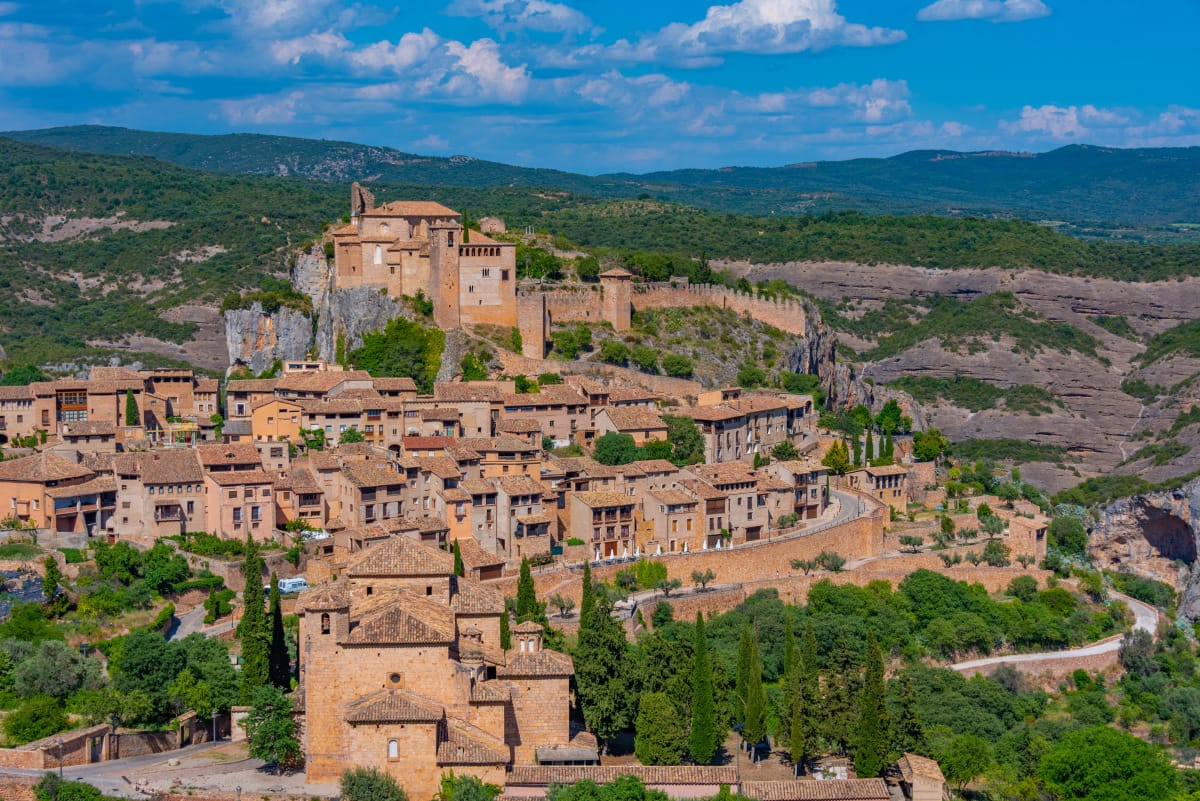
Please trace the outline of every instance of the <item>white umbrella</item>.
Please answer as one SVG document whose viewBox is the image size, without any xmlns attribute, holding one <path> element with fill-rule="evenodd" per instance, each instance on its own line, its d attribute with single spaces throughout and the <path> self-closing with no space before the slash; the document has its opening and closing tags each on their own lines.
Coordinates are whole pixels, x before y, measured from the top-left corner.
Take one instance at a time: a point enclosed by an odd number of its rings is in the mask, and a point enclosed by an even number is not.
<svg viewBox="0 0 1200 801">
<path fill-rule="evenodd" d="M 687 553 L 688 551 L 688 545 L 685 541 L 683 544 L 682 552 Z"/>
<path fill-rule="evenodd" d="M 656 550 L 656 555 L 660 556 L 662 555 L 662 551 L 661 544 L 658 544 Z M 686 545 L 685 543 L 685 547 L 686 549 Z"/>
<path fill-rule="evenodd" d="M 715 546 L 717 551 L 721 549 L 721 541 L 722 540 L 718 539 Z"/>
<path fill-rule="evenodd" d="M 707 539 L 705 539 L 702 544 L 702 550 L 707 550 L 708 548 L 707 543 Z"/>
<path fill-rule="evenodd" d="M 601 554 L 599 549 L 597 549 L 595 555 L 595 561 L 597 562 L 601 561 Z"/>
<path fill-rule="evenodd" d="M 622 558 L 623 559 L 627 559 L 628 557 L 628 551 L 627 547 L 623 549 Z"/>
<path fill-rule="evenodd" d="M 634 557 L 636 559 L 640 558 L 640 546 L 635 546 Z"/>
</svg>

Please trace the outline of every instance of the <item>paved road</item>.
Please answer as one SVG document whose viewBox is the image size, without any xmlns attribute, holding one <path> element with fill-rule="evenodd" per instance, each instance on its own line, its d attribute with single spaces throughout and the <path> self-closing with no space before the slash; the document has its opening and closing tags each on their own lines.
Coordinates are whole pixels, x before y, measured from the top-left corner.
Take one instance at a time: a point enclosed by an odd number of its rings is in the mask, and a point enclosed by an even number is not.
<svg viewBox="0 0 1200 801">
<path fill-rule="evenodd" d="M 1081 647 L 1058 651 L 1008 655 L 968 661 L 949 666 L 954 670 L 962 672 L 990 667 L 1002 664 L 1021 665 L 1022 663 L 1043 662 L 1056 659 L 1067 659 L 1096 656 L 1119 651 L 1122 636 L 1113 636 Z M 1134 630 L 1148 631 L 1153 637 L 1157 629 L 1158 613 L 1154 607 L 1119 593 L 1110 593 L 1115 597 L 1125 602 L 1135 614 Z"/>
<path fill-rule="evenodd" d="M 193 633 L 200 631 L 204 624 L 204 618 L 207 612 L 203 606 L 198 606 L 194 608 L 176 616 L 174 624 L 167 638 L 169 640 L 182 639 Z"/>
</svg>

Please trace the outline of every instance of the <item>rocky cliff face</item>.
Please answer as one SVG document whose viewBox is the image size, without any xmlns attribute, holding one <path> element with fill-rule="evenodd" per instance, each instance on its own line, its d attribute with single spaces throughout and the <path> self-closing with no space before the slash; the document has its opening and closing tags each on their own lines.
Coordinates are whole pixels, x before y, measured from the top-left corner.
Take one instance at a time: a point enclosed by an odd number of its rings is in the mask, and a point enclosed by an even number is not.
<svg viewBox="0 0 1200 801">
<path fill-rule="evenodd" d="M 287 308 L 282 308 L 273 313 L 266 313 L 260 304 L 256 303 L 247 309 L 230 310 L 225 313 L 225 332 L 230 364 L 243 364 L 256 374 L 268 370 L 275 360 L 303 359 L 309 351 L 314 337 L 311 320 L 307 314 Z"/>
<path fill-rule="evenodd" d="M 344 289 L 334 289 L 328 292 L 318 309 L 315 346 L 317 358 L 332 362 L 336 360 L 338 339 L 342 339 L 346 353 L 361 346 L 363 334 L 381 329 L 394 317 L 411 317 L 411 311 L 404 303 L 390 297 L 376 288 L 364 287 L 355 287 Z"/>
<path fill-rule="evenodd" d="M 1200 478 L 1171 491 L 1146 494 L 1120 500 L 1104 510 L 1091 533 L 1089 544 L 1098 567 L 1126 568 L 1137 574 L 1169 583 L 1181 592 L 1180 612 L 1192 620 L 1200 618 L 1200 568 L 1196 559 L 1200 541 Z"/>
<path fill-rule="evenodd" d="M 309 296 L 315 309 L 321 308 L 331 287 L 331 273 L 321 244 L 318 240 L 308 252 L 298 254 L 292 270 L 292 284 L 296 290 Z"/>
</svg>

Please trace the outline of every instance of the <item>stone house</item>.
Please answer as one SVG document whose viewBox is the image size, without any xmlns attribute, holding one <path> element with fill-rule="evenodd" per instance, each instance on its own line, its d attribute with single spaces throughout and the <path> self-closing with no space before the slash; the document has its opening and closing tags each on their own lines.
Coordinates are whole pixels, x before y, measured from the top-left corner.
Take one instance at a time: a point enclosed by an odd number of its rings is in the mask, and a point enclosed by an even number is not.
<svg viewBox="0 0 1200 801">
<path fill-rule="evenodd" d="M 791 511 L 801 520 L 817 519 L 828 505 L 828 469 L 815 460 L 795 460 L 793 461 L 774 461 L 762 469 L 768 474 L 788 484 L 792 490 L 793 500 Z"/>
<path fill-rule="evenodd" d="M 302 411 L 299 403 L 272 397 L 272 398 L 253 405 L 251 409 L 251 429 L 254 442 L 285 442 L 300 443 L 300 437 Z"/>
<path fill-rule="evenodd" d="M 205 473 L 205 490 L 208 500 L 208 528 L 218 536 L 231 539 L 243 539 L 248 535 L 259 542 L 273 539 L 276 516 L 274 497 L 274 478 L 261 468 L 245 470 L 232 470 L 210 471 Z"/>
<path fill-rule="evenodd" d="M 654 410 L 642 407 L 614 407 L 601 408 L 592 419 L 591 441 L 608 433 L 630 434 L 636 446 L 640 447 L 651 441 L 667 441 L 667 425 Z"/>
<path fill-rule="evenodd" d="M 162 536 L 208 531 L 208 505 L 210 497 L 205 490 L 204 474 L 197 451 L 189 448 L 173 448 L 140 453 L 118 454 L 112 462 L 117 491 L 118 508 L 109 521 L 109 531 L 118 538 L 149 548 Z"/>
<path fill-rule="evenodd" d="M 689 551 L 702 548 L 702 530 L 699 520 L 700 501 L 694 494 L 678 489 L 651 489 L 641 495 L 643 517 L 648 535 L 647 550 L 661 546 L 664 553 L 682 552 L 685 542 Z"/>
<path fill-rule="evenodd" d="M 29 526 L 63 532 L 91 532 L 98 526 L 101 530 L 115 507 L 115 487 L 96 484 L 97 477 L 91 470 L 52 451 L 0 462 L 0 517 L 12 518 Z M 83 505 L 84 499 L 92 502 Z"/>
<path fill-rule="evenodd" d="M 907 512 L 908 502 L 908 471 L 903 467 L 898 465 L 862 467 L 848 472 L 843 476 L 844 486 L 864 492 L 887 504 L 894 510 L 901 513 Z"/>
<path fill-rule="evenodd" d="M 569 501 L 569 529 L 567 536 L 581 539 L 604 558 L 633 554 L 637 546 L 635 535 L 639 523 L 635 515 L 635 507 L 642 506 L 633 497 L 612 492 L 596 491 L 574 492 Z"/>
<path fill-rule="evenodd" d="M 516 418 L 536 421 L 539 425 L 541 433 L 554 441 L 555 447 L 561 447 L 577 442 L 582 444 L 579 433 L 588 423 L 588 400 L 575 386 L 563 384 L 545 386 L 537 393 L 508 393 L 503 396 L 500 420 L 507 420 Z"/>
<path fill-rule="evenodd" d="M 300 680 L 303 698 L 305 763 L 309 782 L 336 781 L 348 765 L 371 767 L 392 775 L 414 799 L 432 798 L 438 791 L 442 774 L 449 770 L 501 785 L 510 766 L 532 762 L 537 748 L 569 743 L 569 681 L 574 669 L 569 656 L 542 649 L 540 626 L 515 626 L 513 650 L 499 648 L 499 620 L 504 608 L 501 594 L 472 580 L 453 576 L 453 557 L 403 536 L 367 548 L 340 582 L 306 591 L 299 599 Z"/>
</svg>

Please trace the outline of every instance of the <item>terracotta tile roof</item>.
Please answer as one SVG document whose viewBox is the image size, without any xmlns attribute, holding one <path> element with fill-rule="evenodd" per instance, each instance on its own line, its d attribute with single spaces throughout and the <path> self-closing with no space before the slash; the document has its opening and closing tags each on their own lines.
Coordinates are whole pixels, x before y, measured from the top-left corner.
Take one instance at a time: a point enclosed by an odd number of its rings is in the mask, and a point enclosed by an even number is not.
<svg viewBox="0 0 1200 801">
<path fill-rule="evenodd" d="M 442 456 L 440 457 L 418 457 L 416 460 L 420 469 L 431 473 L 439 478 L 446 479 L 457 479 L 462 475 L 457 462 L 449 457 Z"/>
<path fill-rule="evenodd" d="M 315 480 L 311 471 L 305 468 L 294 468 L 287 477 L 284 484 L 293 491 L 299 493 L 321 493 L 322 490 Z"/>
<path fill-rule="evenodd" d="M 438 722 L 444 717 L 443 707 L 434 700 L 400 689 L 384 689 L 355 701 L 347 707 L 346 722 L 357 724 L 408 723 L 415 722 Z"/>
<path fill-rule="evenodd" d="M 448 608 L 425 600 L 409 593 L 399 592 L 390 597 L 389 603 L 381 609 L 364 617 L 341 642 L 347 645 L 382 645 L 451 644 L 455 638 L 453 613 Z M 377 550 L 380 546 L 376 546 L 370 550 Z"/>
<path fill-rule="evenodd" d="M 417 392 L 417 386 L 414 380 L 409 377 L 375 377 L 373 380 L 373 385 L 376 390 L 382 392 L 399 392 L 408 391 Z"/>
<path fill-rule="evenodd" d="M 695 498 L 681 490 L 673 489 L 665 490 L 653 490 L 647 491 L 646 495 L 651 498 L 669 506 L 676 505 L 684 505 L 695 504 L 699 501 Z"/>
<path fill-rule="evenodd" d="M 744 417 L 743 413 L 716 406 L 699 406 L 681 409 L 678 413 L 682 416 L 688 417 L 696 421 L 712 422 L 726 421 Z"/>
<path fill-rule="evenodd" d="M 96 473 L 104 473 L 111 474 L 113 471 L 113 466 L 116 455 L 115 453 L 107 452 L 89 453 L 85 452 L 80 454 L 80 464 Z"/>
<path fill-rule="evenodd" d="M 906 782 L 911 783 L 914 776 L 918 776 L 936 781 L 941 783 L 945 782 L 944 776 L 937 761 L 911 753 L 905 753 L 897 763 L 902 776 Z"/>
<path fill-rule="evenodd" d="M 737 411 L 747 413 L 758 413 L 783 410 L 787 408 L 786 402 L 779 398 L 766 395 L 744 395 L 740 398 L 735 399 L 725 402 L 728 407 Z"/>
<path fill-rule="evenodd" d="M 173 448 L 150 452 L 126 454 L 117 454 L 113 461 L 113 471 L 118 475 L 130 475 L 139 477 L 146 483 L 176 484 L 201 482 L 204 475 L 197 452 L 192 449 Z"/>
<path fill-rule="evenodd" d="M 389 533 L 410 532 L 432 533 L 448 531 L 448 524 L 438 517 L 424 516 L 422 517 L 409 517 L 393 518 L 382 521 L 379 526 Z"/>
<path fill-rule="evenodd" d="M 498 615 L 504 612 L 504 595 L 499 591 L 468 578 L 460 577 L 454 577 L 454 595 L 452 599 L 451 606 L 456 613 L 466 615 Z"/>
<path fill-rule="evenodd" d="M 363 401 L 364 408 L 376 408 L 379 403 L 383 400 L 383 396 L 373 387 L 351 387 L 336 393 L 333 397 L 339 399 L 351 399 Z"/>
<path fill-rule="evenodd" d="M 302 592 L 297 599 L 298 608 L 305 611 L 317 611 L 344 610 L 349 608 L 350 604 L 344 583 L 338 583 L 322 585 Z"/>
<path fill-rule="evenodd" d="M 738 769 L 734 766 L 646 766 L 634 765 L 612 766 L 577 766 L 515 765 L 508 777 L 508 784 L 540 787 L 555 784 L 569 785 L 588 779 L 600 785 L 624 776 L 636 776 L 647 786 L 673 785 L 738 785 Z"/>
<path fill-rule="evenodd" d="M 793 489 L 793 484 L 771 476 L 760 476 L 757 481 L 757 489 L 760 491 L 772 491 L 789 490 Z"/>
<path fill-rule="evenodd" d="M 347 571 L 347 575 L 353 577 L 450 576 L 454 571 L 453 555 L 423 544 L 409 537 L 396 536 L 386 542 L 371 548 Z"/>
<path fill-rule="evenodd" d="M 207 475 L 219 486 L 230 486 L 248 484 L 273 484 L 273 478 L 265 471 L 261 469 L 254 470 L 241 470 L 212 472 Z"/>
<path fill-rule="evenodd" d="M 116 430 L 115 422 L 95 420 L 93 421 L 81 421 L 62 424 L 61 433 L 63 437 L 106 436 L 115 436 Z"/>
<path fill-rule="evenodd" d="M 359 488 L 366 488 L 386 486 L 405 483 L 404 476 L 377 463 L 362 461 L 346 461 L 342 466 L 342 473 L 351 484 Z"/>
<path fill-rule="evenodd" d="M 358 232 L 357 224 L 351 223 L 340 227 L 332 231 L 332 236 L 345 236 L 356 235 Z"/>
<path fill-rule="evenodd" d="M 539 433 L 541 430 L 541 423 L 534 419 L 517 417 L 503 419 L 497 423 L 497 431 L 501 433 L 514 434 L 520 434 Z"/>
<path fill-rule="evenodd" d="M 308 416 L 323 415 L 361 415 L 364 408 L 362 401 L 354 398 L 339 397 L 301 399 L 293 402 Z"/>
<path fill-rule="evenodd" d="M 32 400 L 34 396 L 33 389 L 27 384 L 22 386 L 0 386 L 0 401 L 21 400 Z"/>
<path fill-rule="evenodd" d="M 502 403 L 507 407 L 520 407 L 531 406 L 536 407 L 559 406 L 587 406 L 587 399 L 576 387 L 565 384 L 559 385 L 548 385 L 541 388 L 539 392 L 531 393 L 505 393 L 502 398 Z"/>
<path fill-rule="evenodd" d="M 472 496 L 462 488 L 458 487 L 453 487 L 442 490 L 440 494 L 444 501 L 451 503 L 469 502 Z"/>
<path fill-rule="evenodd" d="M 585 505 L 593 508 L 623 505 L 631 505 L 636 503 L 636 499 L 630 496 L 614 492 L 598 491 L 577 492 L 573 496 Z"/>
<path fill-rule="evenodd" d="M 470 699 L 472 703 L 504 703 L 511 700 L 511 692 L 504 683 L 497 681 L 474 682 L 471 691 Z"/>
<path fill-rule="evenodd" d="M 216 393 L 219 389 L 219 381 L 214 378 L 202 378 L 195 381 L 194 393 Z"/>
<path fill-rule="evenodd" d="M 685 480 L 680 482 L 684 486 L 695 493 L 698 499 L 705 500 L 716 500 L 729 498 L 727 494 L 714 488 L 705 482 L 697 480 Z"/>
<path fill-rule="evenodd" d="M 890 465 L 886 466 L 870 466 L 861 469 L 873 476 L 906 475 L 907 469 L 899 465 Z"/>
<path fill-rule="evenodd" d="M 466 479 L 459 482 L 459 487 L 465 491 L 473 495 L 478 494 L 493 494 L 497 492 L 497 489 L 491 481 L 479 479 Z"/>
<path fill-rule="evenodd" d="M 668 460 L 662 459 L 653 459 L 651 460 L 639 460 L 631 463 L 626 466 L 636 466 L 646 473 L 674 473 L 678 472 L 680 468 Z"/>
<path fill-rule="evenodd" d="M 511 760 L 511 750 L 500 740 L 493 737 L 482 730 L 461 721 L 448 719 L 441 724 L 437 749 L 437 762 L 439 766 L 450 765 L 507 765 Z"/>
<path fill-rule="evenodd" d="M 495 482 L 500 490 L 509 495 L 536 495 L 540 496 L 544 493 L 546 488 L 537 480 L 524 475 L 500 476 Z"/>
<path fill-rule="evenodd" d="M 553 522 L 556 518 L 552 515 L 547 513 L 539 513 L 521 516 L 517 516 L 516 521 L 525 525 L 535 525 Z"/>
<path fill-rule="evenodd" d="M 474 537 L 460 537 L 457 541 L 465 567 L 469 570 L 506 564 L 506 559 L 484 551 Z"/>
<path fill-rule="evenodd" d="M 573 662 L 570 656 L 551 650 L 545 649 L 533 652 L 507 651 L 507 664 L 497 669 L 497 676 L 504 677 L 570 676 L 574 674 Z"/>
<path fill-rule="evenodd" d="M 202 465 L 206 467 L 235 465 L 252 463 L 256 465 L 261 464 L 261 457 L 253 443 L 214 443 L 212 444 L 200 444 L 196 449 Z"/>
<path fill-rule="evenodd" d="M 434 386 L 434 399 L 441 401 L 484 401 L 491 402 L 500 400 L 502 393 L 500 387 L 493 383 L 487 382 L 437 382 Z"/>
<path fill-rule="evenodd" d="M 406 436 L 402 438 L 402 444 L 405 450 L 443 450 L 457 445 L 457 438 L 452 437 L 430 436 Z"/>
<path fill-rule="evenodd" d="M 116 483 L 112 476 L 99 476 L 80 484 L 58 487 L 47 490 L 46 494 L 52 498 L 70 498 L 85 495 L 116 491 Z"/>
<path fill-rule="evenodd" d="M 278 405 L 289 410 L 298 410 L 303 408 L 300 401 L 272 397 L 262 399 L 253 403 L 251 406 L 252 411 L 274 404 Z"/>
<path fill-rule="evenodd" d="M 888 801 L 891 797 L 886 782 L 879 778 L 869 779 L 851 779 L 742 782 L 741 795 L 760 801 Z"/>
<path fill-rule="evenodd" d="M 459 213 L 439 203 L 432 201 L 414 201 L 398 200 L 383 204 L 366 213 L 365 216 L 401 216 L 451 218 L 457 218 Z"/>
<path fill-rule="evenodd" d="M 687 470 L 702 480 L 716 485 L 734 483 L 754 483 L 758 477 L 752 467 L 744 462 L 728 462 L 724 463 L 690 465 Z"/>
<path fill-rule="evenodd" d="M 617 430 L 622 431 L 665 431 L 667 427 L 656 411 L 646 407 L 607 407 L 600 413 L 607 416 Z"/>
<path fill-rule="evenodd" d="M 335 454 L 323 451 L 310 451 L 308 458 L 309 462 L 313 469 L 320 471 L 337 470 L 341 468 L 341 463 Z"/>
<path fill-rule="evenodd" d="M 783 462 L 775 462 L 774 464 L 794 474 L 805 474 L 813 472 L 824 472 L 829 469 L 818 461 L 811 459 L 806 459 L 802 460 L 791 460 Z"/>
<path fill-rule="evenodd" d="M 271 378 L 269 379 L 237 379 L 228 381 L 226 387 L 227 394 L 236 393 L 273 393 L 276 385 L 276 379 Z"/>
<path fill-rule="evenodd" d="M 543 627 L 534 621 L 526 621 L 518 624 L 512 629 L 513 633 L 524 634 L 539 634 L 543 633 Z"/>
<path fill-rule="evenodd" d="M 462 446 L 481 454 L 489 451 L 506 452 L 534 453 L 541 449 L 532 445 L 526 440 L 509 435 L 503 435 L 496 437 L 485 437 L 463 438 L 459 441 Z"/>
<path fill-rule="evenodd" d="M 34 455 L 0 462 L 0 481 L 12 481 L 42 483 L 92 477 L 92 471 L 51 451 L 48 451 Z"/>
<path fill-rule="evenodd" d="M 598 275 L 602 278 L 606 277 L 613 278 L 632 278 L 633 274 L 625 269 L 618 267 L 604 271 Z"/>
</svg>

